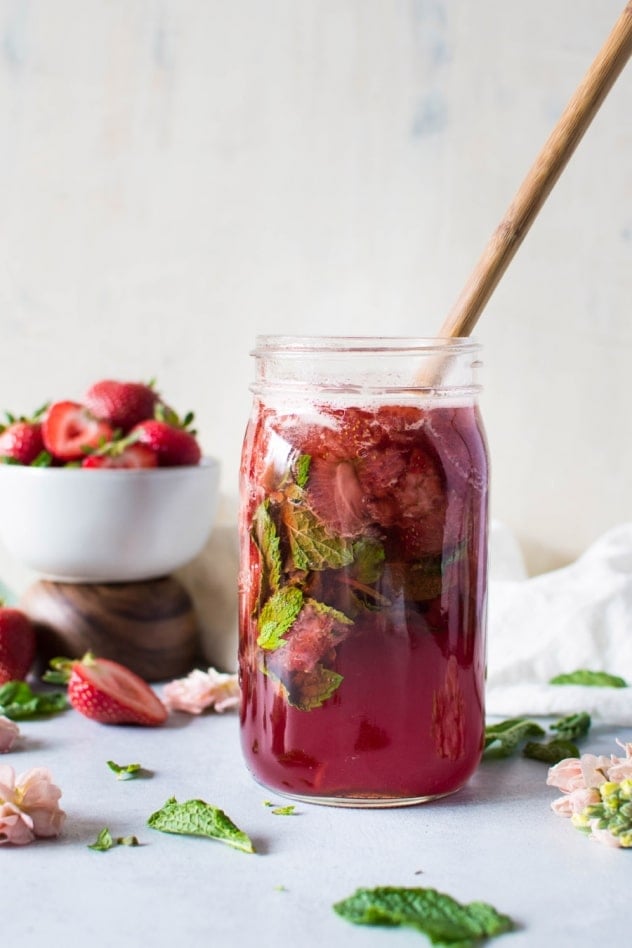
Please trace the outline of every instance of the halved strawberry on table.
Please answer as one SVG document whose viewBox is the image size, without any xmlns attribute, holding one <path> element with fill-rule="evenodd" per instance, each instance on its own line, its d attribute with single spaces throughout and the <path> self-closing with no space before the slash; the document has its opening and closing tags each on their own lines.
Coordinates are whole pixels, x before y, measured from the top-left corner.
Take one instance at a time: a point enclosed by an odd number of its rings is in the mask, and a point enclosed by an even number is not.
<svg viewBox="0 0 632 948">
<path fill-rule="evenodd" d="M 140 422 L 154 417 L 154 412 L 160 398 L 152 383 L 124 382 L 105 379 L 92 384 L 84 396 L 84 404 L 95 417 L 106 421 L 114 428 L 126 433 Z"/>
<path fill-rule="evenodd" d="M 98 419 L 82 404 L 72 401 L 60 401 L 52 404 L 45 415 L 42 425 L 42 433 L 45 447 L 55 459 L 66 462 L 79 460 L 84 457 L 89 449 L 99 448 L 113 437 L 115 431 L 108 422 Z"/>
<path fill-rule="evenodd" d="M 162 725 L 168 716 L 168 711 L 148 684 L 128 668 L 112 660 L 96 657 L 89 652 L 80 659 L 55 658 L 51 662 L 51 670 L 43 676 L 45 681 L 68 685 L 68 699 L 73 708 L 92 720 L 105 724 L 132 724 L 148 726 Z"/>
</svg>

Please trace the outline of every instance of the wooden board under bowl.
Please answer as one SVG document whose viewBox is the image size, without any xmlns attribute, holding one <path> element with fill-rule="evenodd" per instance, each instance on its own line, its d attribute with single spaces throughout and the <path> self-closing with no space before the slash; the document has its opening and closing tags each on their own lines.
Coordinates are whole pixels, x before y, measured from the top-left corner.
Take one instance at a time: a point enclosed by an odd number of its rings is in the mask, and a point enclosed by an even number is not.
<svg viewBox="0 0 632 948">
<path fill-rule="evenodd" d="M 46 668 L 50 659 L 57 656 L 79 658 L 90 650 L 97 656 L 118 661 L 149 681 L 160 681 L 184 675 L 195 665 L 199 648 L 198 624 L 191 598 L 181 583 L 171 576 L 144 582 L 108 584 L 79 584 L 40 580 L 31 585 L 21 598 L 20 606 L 28 615 L 36 627 L 40 671 Z"/>
</svg>

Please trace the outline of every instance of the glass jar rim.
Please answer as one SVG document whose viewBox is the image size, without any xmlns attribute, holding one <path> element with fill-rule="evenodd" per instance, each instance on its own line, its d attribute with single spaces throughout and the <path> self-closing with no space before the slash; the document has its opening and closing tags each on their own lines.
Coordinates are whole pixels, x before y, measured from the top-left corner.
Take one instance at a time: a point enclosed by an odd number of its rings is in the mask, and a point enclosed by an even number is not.
<svg viewBox="0 0 632 948">
<path fill-rule="evenodd" d="M 254 349 L 250 355 L 256 355 L 280 351 L 287 352 L 308 353 L 329 352 L 372 353 L 385 352 L 390 354 L 433 353 L 449 353 L 453 355 L 479 352 L 482 345 L 471 337 L 425 337 L 385 336 L 314 336 L 265 334 L 256 336 Z"/>
</svg>

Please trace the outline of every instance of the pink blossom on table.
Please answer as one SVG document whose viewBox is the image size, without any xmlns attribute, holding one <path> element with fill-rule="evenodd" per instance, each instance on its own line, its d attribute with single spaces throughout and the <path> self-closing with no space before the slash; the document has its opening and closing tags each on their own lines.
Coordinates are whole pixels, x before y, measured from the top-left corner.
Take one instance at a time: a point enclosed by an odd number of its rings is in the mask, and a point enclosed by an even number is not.
<svg viewBox="0 0 632 948">
<path fill-rule="evenodd" d="M 576 758 L 567 758 L 552 766 L 549 770 L 547 778 L 547 785 L 557 787 L 565 793 L 569 793 L 577 789 L 581 789 L 585 788 L 584 778 L 581 766 L 580 760 Z"/>
<path fill-rule="evenodd" d="M 622 844 L 620 839 L 612 834 L 607 828 L 599 828 L 597 819 L 589 821 L 591 832 L 591 839 L 613 848 L 621 848 Z"/>
<path fill-rule="evenodd" d="M 238 705 L 240 698 L 240 690 L 236 674 L 222 673 L 211 667 L 205 672 L 196 668 L 186 677 L 174 680 L 165 685 L 162 698 L 166 707 L 171 710 L 178 710 L 193 714 L 200 714 L 210 707 L 219 712 L 234 708 Z"/>
<path fill-rule="evenodd" d="M 632 779 L 632 743 L 625 744 L 616 742 L 626 751 L 626 758 L 620 758 L 613 755 L 611 761 L 608 772 L 608 779 L 612 781 L 619 782 L 625 779 Z"/>
<path fill-rule="evenodd" d="M 590 835 L 592 839 L 610 847 L 632 848 L 632 818 L 626 813 L 632 801 L 632 744 L 617 742 L 627 753 L 624 758 L 613 755 L 609 757 L 586 754 L 579 759 L 571 758 L 563 760 L 549 769 L 547 784 L 561 789 L 564 795 L 551 803 L 552 810 L 558 815 L 570 818 L 575 827 Z"/>
<path fill-rule="evenodd" d="M 13 768 L 8 765 L 0 765 L 0 844 L 7 843 L 22 845 L 30 843 L 37 837 L 52 837 L 60 834 L 65 818 L 65 813 L 59 807 L 61 791 L 52 781 L 52 776 L 49 770 L 43 767 L 33 768 L 17 777 Z"/>
<path fill-rule="evenodd" d="M 11 720 L 4 716 L 0 716 L 0 753 L 4 753 L 10 750 L 13 746 L 20 733 L 18 726 Z"/>
<path fill-rule="evenodd" d="M 581 813 L 588 805 L 599 803 L 601 798 L 598 789 L 578 787 L 554 801 L 551 805 L 554 812 L 561 816 L 569 817 L 576 813 Z"/>
</svg>

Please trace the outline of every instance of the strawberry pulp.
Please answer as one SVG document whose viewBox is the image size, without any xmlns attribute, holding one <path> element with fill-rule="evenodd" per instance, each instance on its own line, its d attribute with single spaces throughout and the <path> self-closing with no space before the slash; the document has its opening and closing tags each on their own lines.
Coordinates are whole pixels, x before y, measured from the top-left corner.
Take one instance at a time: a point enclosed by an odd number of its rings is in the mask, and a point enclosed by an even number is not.
<svg viewBox="0 0 632 948">
<path fill-rule="evenodd" d="M 453 792 L 471 776 L 480 759 L 484 733 L 484 647 L 487 523 L 487 453 L 478 410 L 473 404 L 448 405 L 435 402 L 420 406 L 379 406 L 374 409 L 319 407 L 317 419 L 279 413 L 259 404 L 247 429 L 242 464 L 240 604 L 241 741 L 248 766 L 260 782 L 280 792 L 318 801 L 378 804 L 412 802 Z"/>
</svg>

